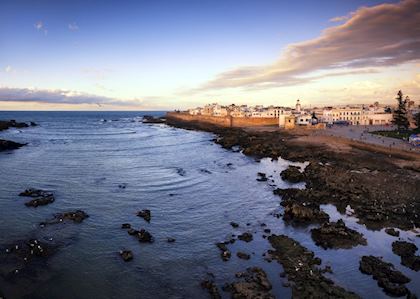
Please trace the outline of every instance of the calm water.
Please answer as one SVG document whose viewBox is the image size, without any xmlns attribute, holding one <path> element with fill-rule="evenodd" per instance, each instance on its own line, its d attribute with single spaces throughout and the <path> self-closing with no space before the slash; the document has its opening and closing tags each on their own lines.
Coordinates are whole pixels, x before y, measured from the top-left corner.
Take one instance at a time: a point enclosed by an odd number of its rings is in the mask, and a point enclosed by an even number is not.
<svg viewBox="0 0 420 299">
<path fill-rule="evenodd" d="M 275 162 L 265 159 L 258 162 L 241 154 L 224 150 L 212 142 L 213 134 L 176 129 L 163 125 L 147 125 L 140 123 L 142 112 L 27 112 L 0 112 L 0 119 L 12 119 L 37 122 L 41 126 L 25 129 L 12 129 L 0 133 L 0 138 L 30 143 L 19 150 L 0 153 L 0 246 L 33 236 L 51 238 L 61 244 L 58 253 L 51 258 L 46 266 L 36 271 L 36 276 L 6 283 L 0 276 L 0 289 L 11 298 L 206 298 L 207 294 L 201 290 L 199 283 L 210 272 L 214 273 L 220 287 L 225 281 L 234 281 L 234 273 L 256 265 L 262 267 L 268 274 L 278 298 L 290 298 L 290 289 L 282 287 L 281 268 L 280 264 L 265 262 L 262 255 L 269 247 L 262 235 L 261 223 L 265 223 L 275 233 L 284 233 L 298 240 L 333 268 L 334 274 L 329 276 L 339 284 L 365 297 L 380 298 L 386 296 L 371 277 L 359 273 L 358 262 L 361 255 L 370 254 L 384 257 L 412 279 L 408 287 L 420 296 L 419 274 L 400 265 L 398 256 L 392 255 L 391 244 L 395 239 L 380 231 L 368 231 L 352 217 L 339 215 L 333 206 L 323 207 L 334 219 L 343 218 L 349 226 L 363 232 L 370 246 L 360 246 L 350 250 L 322 250 L 314 244 L 308 232 L 313 227 L 299 228 L 288 227 L 271 213 L 281 211 L 278 197 L 272 194 L 273 186 L 265 182 L 256 182 L 256 175 L 259 171 L 272 174 L 278 187 L 290 186 L 280 180 L 279 175 L 290 163 L 281 159 Z M 34 209 L 23 206 L 26 199 L 16 196 L 29 186 L 54 191 L 57 200 L 50 205 Z M 73 209 L 83 209 L 91 216 L 81 224 L 66 223 L 41 229 L 37 224 L 55 213 Z M 254 241 L 247 243 L 238 241 L 231 247 L 232 257 L 228 262 L 223 262 L 214 243 L 248 230 L 255 232 Z M 131 223 L 135 229 L 145 228 L 154 235 L 154 244 L 141 244 L 119 227 L 126 222 Z M 124 248 L 133 250 L 134 261 L 124 264 L 117 252 Z M 149 224 L 135 215 L 139 209 L 151 209 L 152 219 Z M 249 261 L 240 260 L 236 256 L 237 249 L 253 254 Z M 413 233 L 403 233 L 401 238 L 413 240 L 420 247 L 419 238 L 415 238 Z M 240 227 L 234 230 L 229 224 L 230 220 L 240 223 Z M 166 237 L 176 238 L 176 243 L 166 243 Z M 126 189 L 118 188 L 122 183 Z"/>
</svg>

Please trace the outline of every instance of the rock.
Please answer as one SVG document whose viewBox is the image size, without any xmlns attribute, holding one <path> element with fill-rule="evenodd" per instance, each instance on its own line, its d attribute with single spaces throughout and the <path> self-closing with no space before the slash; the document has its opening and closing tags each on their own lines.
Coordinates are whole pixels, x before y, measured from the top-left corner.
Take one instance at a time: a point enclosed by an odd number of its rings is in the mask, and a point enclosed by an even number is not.
<svg viewBox="0 0 420 299">
<path fill-rule="evenodd" d="M 222 242 L 216 243 L 216 245 L 219 249 L 221 251 L 220 255 L 223 261 L 227 261 L 229 260 L 231 256 L 231 252 L 228 249 L 226 245 L 226 244 L 231 242 Z"/>
<path fill-rule="evenodd" d="M 53 193 L 45 190 L 37 189 L 30 188 L 19 194 L 19 196 L 30 197 L 35 198 L 25 203 L 26 206 L 31 207 L 36 207 L 46 205 L 54 202 L 55 200 Z"/>
<path fill-rule="evenodd" d="M 153 239 L 152 235 L 147 231 L 143 229 L 142 229 L 137 233 L 137 237 L 140 243 L 141 242 L 153 243 L 154 240 Z"/>
<path fill-rule="evenodd" d="M 391 263 L 387 263 L 381 260 L 380 258 L 372 256 L 363 256 L 360 261 L 359 268 L 361 272 L 365 274 L 372 275 L 374 279 L 378 281 L 378 285 L 389 295 L 394 296 L 402 296 L 409 295 L 410 291 L 403 285 L 410 282 L 410 279 L 400 272 L 394 269 L 394 267 Z"/>
<path fill-rule="evenodd" d="M 142 122 L 144 123 L 151 124 L 161 124 L 166 123 L 166 119 L 162 117 L 156 117 L 149 115 L 144 115 L 143 118 Z"/>
<path fill-rule="evenodd" d="M 307 249 L 294 240 L 284 235 L 273 235 L 268 238 L 271 245 L 274 249 L 268 252 L 272 258 L 276 260 L 282 265 L 285 272 L 287 274 L 288 280 L 292 282 L 292 298 L 360 298 L 356 294 L 346 290 L 334 284 L 334 282 L 324 276 L 318 267 L 321 263 L 320 259 L 314 256 L 313 252 Z"/>
<path fill-rule="evenodd" d="M 37 124 L 36 123 L 31 121 L 30 124 L 30 126 L 34 127 L 39 125 Z"/>
<path fill-rule="evenodd" d="M 263 182 L 264 181 L 268 181 L 268 178 L 267 178 L 265 173 L 258 172 L 257 176 L 258 175 L 257 181 Z"/>
<path fill-rule="evenodd" d="M 128 250 L 121 250 L 119 253 L 122 258 L 125 262 L 131 261 L 133 259 L 133 255 L 132 251 Z"/>
<path fill-rule="evenodd" d="M 239 226 L 239 224 L 235 222 L 230 222 L 230 225 L 234 228 L 240 227 Z"/>
<path fill-rule="evenodd" d="M 16 122 L 15 120 L 11 120 L 9 121 L 0 121 L 0 131 L 5 130 L 6 130 L 12 127 L 17 128 L 24 128 L 29 127 L 28 124 L 21 122 Z"/>
<path fill-rule="evenodd" d="M 25 203 L 26 206 L 31 207 L 35 207 L 47 205 L 54 202 L 55 200 L 54 196 L 52 195 L 50 196 L 44 197 L 31 200 Z"/>
<path fill-rule="evenodd" d="M 127 223 L 123 223 L 121 226 L 122 229 L 130 229 L 131 228 L 131 224 Z"/>
<path fill-rule="evenodd" d="M 137 213 L 137 217 L 138 216 L 144 219 L 145 221 L 150 222 L 151 218 L 151 211 L 147 209 L 145 209 L 140 211 Z"/>
<path fill-rule="evenodd" d="M 283 218 L 286 221 L 297 223 L 311 223 L 318 222 L 320 223 L 329 221 L 329 215 L 317 208 L 311 207 L 302 205 L 302 204 L 295 203 L 288 201 L 283 201 L 281 205 L 285 205 L 284 213 Z"/>
<path fill-rule="evenodd" d="M 81 210 L 77 210 L 73 211 L 69 211 L 69 212 L 55 214 L 53 219 L 41 223 L 42 227 L 43 226 L 50 224 L 55 224 L 65 221 L 63 220 L 68 220 L 72 221 L 76 223 L 80 223 L 84 221 L 85 219 L 89 217 L 89 215 L 83 211 Z"/>
<path fill-rule="evenodd" d="M 271 292 L 272 286 L 266 274 L 263 269 L 256 267 L 251 268 L 247 268 L 246 272 L 239 272 L 234 275 L 242 280 L 226 285 L 224 288 L 224 290 L 231 292 L 231 298 L 240 298 L 249 299 L 253 298 L 264 299 L 274 299 L 275 297 Z"/>
<path fill-rule="evenodd" d="M 176 239 L 174 238 L 168 237 L 167 240 L 168 243 L 172 243 L 176 241 Z"/>
<path fill-rule="evenodd" d="M 395 237 L 399 237 L 400 233 L 399 231 L 394 229 L 395 228 L 387 228 L 386 227 L 385 232 L 388 234 Z"/>
<path fill-rule="evenodd" d="M 281 178 L 292 183 L 297 183 L 303 181 L 305 178 L 304 172 L 303 174 L 298 167 L 294 166 L 289 166 L 288 168 L 280 173 Z"/>
<path fill-rule="evenodd" d="M 341 219 L 336 222 L 331 222 L 322 224 L 321 227 L 312 229 L 311 232 L 312 239 L 315 241 L 316 245 L 320 246 L 325 249 L 332 248 L 343 248 L 348 249 L 358 245 L 368 245 L 366 240 L 361 233 L 346 227 L 345 223 Z"/>
<path fill-rule="evenodd" d="M 248 260 L 250 259 L 250 255 L 246 253 L 242 252 L 237 252 L 237 257 L 241 259 Z"/>
<path fill-rule="evenodd" d="M 249 242 L 251 242 L 253 239 L 252 233 L 248 232 L 244 232 L 244 233 L 238 236 L 238 239 L 242 241 Z"/>
<path fill-rule="evenodd" d="M 404 241 L 396 241 L 392 243 L 392 251 L 397 255 L 401 257 L 401 264 L 415 271 L 419 271 L 420 269 L 420 256 L 416 256 L 415 254 L 418 248 L 415 244 Z"/>
<path fill-rule="evenodd" d="M 25 145 L 27 144 L 25 144 L 19 143 L 7 140 L 0 139 L 0 151 L 12 150 L 17 149 Z"/>
<path fill-rule="evenodd" d="M 264 232 L 268 234 L 271 233 L 271 229 L 267 229 L 269 228 L 265 229 L 264 228 Z"/>
<path fill-rule="evenodd" d="M 139 232 L 138 231 L 132 228 L 129 228 L 127 231 L 128 234 L 131 235 L 135 235 Z"/>
<path fill-rule="evenodd" d="M 206 280 L 208 279 L 201 281 L 201 287 L 208 290 L 211 299 L 220 299 L 222 298 L 220 294 L 218 289 L 213 280 Z"/>
</svg>

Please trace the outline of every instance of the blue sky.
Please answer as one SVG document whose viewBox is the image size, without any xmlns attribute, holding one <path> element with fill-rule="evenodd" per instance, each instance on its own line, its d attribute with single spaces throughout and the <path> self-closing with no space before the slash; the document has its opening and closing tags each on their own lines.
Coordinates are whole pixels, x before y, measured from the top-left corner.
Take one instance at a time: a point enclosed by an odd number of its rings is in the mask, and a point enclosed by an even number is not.
<svg viewBox="0 0 420 299">
<path fill-rule="evenodd" d="M 199 105 L 209 101 L 290 105 L 298 96 L 308 103 L 323 103 L 319 93 L 322 88 L 348 86 L 347 82 L 372 81 L 369 88 L 392 79 L 392 73 L 389 66 L 367 64 L 357 75 L 330 76 L 311 82 L 296 83 L 289 77 L 263 82 L 253 77 L 259 76 L 260 71 L 243 80 L 244 67 L 265 68 L 282 59 L 282 52 L 289 47 L 319 38 L 325 29 L 340 25 L 350 20 L 362 5 L 373 8 L 385 1 L 357 1 L 353 0 L 331 1 L 159 1 L 9 1 L 1 0 L 0 5 L 0 109 L 98 109 L 98 102 L 110 109 L 171 109 Z M 406 79 L 402 85 L 417 78 L 417 57 L 411 57 L 391 66 L 399 71 L 398 77 Z M 241 71 L 227 87 L 217 82 L 217 78 L 226 78 L 226 73 L 234 70 Z M 327 60 L 325 67 L 320 64 L 295 76 L 304 76 L 330 67 Z M 396 9 L 406 3 L 395 1 L 387 1 Z M 356 87 L 351 101 L 361 101 Z M 331 19 L 347 15 L 345 20 L 337 22 Z M 315 62 L 308 61 L 305 65 L 309 66 Z M 365 38 L 368 45 L 369 39 L 368 34 Z M 226 82 L 232 79 L 230 75 Z"/>
</svg>

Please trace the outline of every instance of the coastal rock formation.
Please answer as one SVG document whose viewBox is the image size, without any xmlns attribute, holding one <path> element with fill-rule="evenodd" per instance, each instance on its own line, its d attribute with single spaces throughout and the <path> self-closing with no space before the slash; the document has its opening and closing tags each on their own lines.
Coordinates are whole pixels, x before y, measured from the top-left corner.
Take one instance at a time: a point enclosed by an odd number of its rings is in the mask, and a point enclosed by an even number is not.
<svg viewBox="0 0 420 299">
<path fill-rule="evenodd" d="M 244 232 L 244 233 L 238 236 L 238 239 L 242 241 L 249 242 L 251 242 L 253 239 L 252 233 L 248 232 Z"/>
<path fill-rule="evenodd" d="M 204 289 L 208 290 L 209 294 L 211 299 L 220 299 L 222 298 L 216 285 L 213 280 L 207 279 L 206 279 L 201 282 L 201 287 Z"/>
<path fill-rule="evenodd" d="M 133 255 L 132 251 L 128 250 L 121 250 L 119 253 L 122 259 L 126 262 L 131 261 L 133 259 Z"/>
<path fill-rule="evenodd" d="M 29 127 L 29 125 L 25 123 L 21 122 L 16 122 L 15 120 L 12 120 L 8 121 L 0 121 L 0 131 L 5 130 L 6 130 L 12 127 L 17 128 L 24 128 Z M 35 122 L 34 124 L 36 125 Z M 31 123 L 32 125 L 32 122 Z"/>
<path fill-rule="evenodd" d="M 131 224 L 127 223 L 123 223 L 121 226 L 122 229 L 130 229 L 131 228 Z"/>
<path fill-rule="evenodd" d="M 34 189 L 30 188 L 19 194 L 19 196 L 30 197 L 35 198 L 25 203 L 26 206 L 31 207 L 36 207 L 46 205 L 54 202 L 55 200 L 53 193 L 51 192 L 38 189 Z"/>
<path fill-rule="evenodd" d="M 216 245 L 219 249 L 221 251 L 220 255 L 223 261 L 227 261 L 229 260 L 231 256 L 231 252 L 228 249 L 226 245 L 227 244 L 230 242 L 218 242 L 220 243 L 216 243 Z"/>
<path fill-rule="evenodd" d="M 410 282 L 410 279 L 400 272 L 396 270 L 394 270 L 394 266 L 390 263 L 384 262 L 380 258 L 372 256 L 363 256 L 360 261 L 360 271 L 365 274 L 372 275 L 374 279 L 378 281 L 378 285 L 388 294 L 394 296 L 400 296 L 409 295 L 410 291 L 406 288 L 404 284 Z"/>
<path fill-rule="evenodd" d="M 240 281 L 225 285 L 223 288 L 223 290 L 230 292 L 232 298 L 240 298 L 249 299 L 253 298 L 268 299 L 274 299 L 275 297 L 271 292 L 272 286 L 268 278 L 266 273 L 261 268 L 255 267 L 247 268 L 245 272 L 240 272 L 236 273 L 236 277 L 241 279 Z"/>
<path fill-rule="evenodd" d="M 420 256 L 416 255 L 415 254 L 418 248 L 415 244 L 404 241 L 396 241 L 392 243 L 392 249 L 393 253 L 401 257 L 401 264 L 415 271 L 419 271 L 420 269 Z"/>
<path fill-rule="evenodd" d="M 341 219 L 336 222 L 331 222 L 322 224 L 321 227 L 312 229 L 311 232 L 312 239 L 315 241 L 316 245 L 320 246 L 325 249 L 332 248 L 343 248 L 348 249 L 358 245 L 368 245 L 366 240 L 361 233 L 351 229 L 346 226 L 342 219 Z"/>
<path fill-rule="evenodd" d="M 239 224 L 235 222 L 231 221 L 233 222 L 230 222 L 230 225 L 234 228 L 240 227 L 239 226 Z"/>
<path fill-rule="evenodd" d="M 147 222 L 150 222 L 151 218 L 151 211 L 147 209 L 145 209 L 140 211 L 137 213 L 137 217 L 138 216 L 142 218 Z"/>
<path fill-rule="evenodd" d="M 237 257 L 241 259 L 248 260 L 250 259 L 250 255 L 246 253 L 240 251 L 238 252 L 237 253 Z"/>
<path fill-rule="evenodd" d="M 141 230 L 139 231 L 131 228 L 127 231 L 129 235 L 135 236 L 138 240 L 139 242 L 144 243 L 153 243 L 154 241 L 154 239 L 152 235 L 147 231 L 143 229 L 139 229 Z"/>
<path fill-rule="evenodd" d="M 72 211 L 61 213 L 55 214 L 53 219 L 43 222 L 39 225 L 43 226 L 51 224 L 54 224 L 61 223 L 66 220 L 72 221 L 75 223 L 80 223 L 84 220 L 90 216 L 83 211 L 81 210 L 74 210 L 76 211 Z"/>
<path fill-rule="evenodd" d="M 319 207 L 312 205 L 308 205 L 306 206 L 302 204 L 297 203 L 290 201 L 284 201 L 280 204 L 284 207 L 284 212 L 283 219 L 287 222 L 292 222 L 296 224 L 317 223 L 329 222 L 329 215 L 319 209 Z"/>
<path fill-rule="evenodd" d="M 258 174 L 258 176 L 256 180 L 262 182 L 266 181 L 269 179 L 267 178 L 265 173 L 258 172 L 257 176 Z"/>
<path fill-rule="evenodd" d="M 274 250 L 269 250 L 269 254 L 282 265 L 289 281 L 293 282 L 292 285 L 292 298 L 360 298 L 355 293 L 347 291 L 341 287 L 335 285 L 333 281 L 323 276 L 322 271 L 318 267 L 321 263 L 320 259 L 314 256 L 314 253 L 302 246 L 294 240 L 284 235 L 271 235 L 268 239 Z"/>
<path fill-rule="evenodd" d="M 0 151 L 12 150 L 17 149 L 27 144 L 23 144 L 7 140 L 0 139 Z"/>
<path fill-rule="evenodd" d="M 399 231 L 393 228 L 386 228 L 385 231 L 387 234 L 395 237 L 399 237 L 400 233 Z"/>
<path fill-rule="evenodd" d="M 281 178 L 291 183 L 297 183 L 303 181 L 305 178 L 305 176 L 303 172 L 301 172 L 299 167 L 293 166 L 289 166 L 288 168 L 280 173 Z"/>
<path fill-rule="evenodd" d="M 167 239 L 168 244 L 169 243 L 173 243 L 177 240 L 175 238 L 169 237 Z"/>
<path fill-rule="evenodd" d="M 162 117 L 156 117 L 149 115 L 144 115 L 143 118 L 142 122 L 144 123 L 155 124 L 159 124 L 166 123 L 166 119 Z"/>
</svg>

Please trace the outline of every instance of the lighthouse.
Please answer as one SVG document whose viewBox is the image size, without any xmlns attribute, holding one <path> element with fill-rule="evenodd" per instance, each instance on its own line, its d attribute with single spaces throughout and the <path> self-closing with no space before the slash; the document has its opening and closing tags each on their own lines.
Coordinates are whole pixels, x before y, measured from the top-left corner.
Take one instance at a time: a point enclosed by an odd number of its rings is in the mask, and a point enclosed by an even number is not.
<svg viewBox="0 0 420 299">
<path fill-rule="evenodd" d="M 295 109 L 297 113 L 300 113 L 301 111 L 301 107 L 300 100 L 298 99 L 296 104 L 296 108 Z"/>
</svg>

